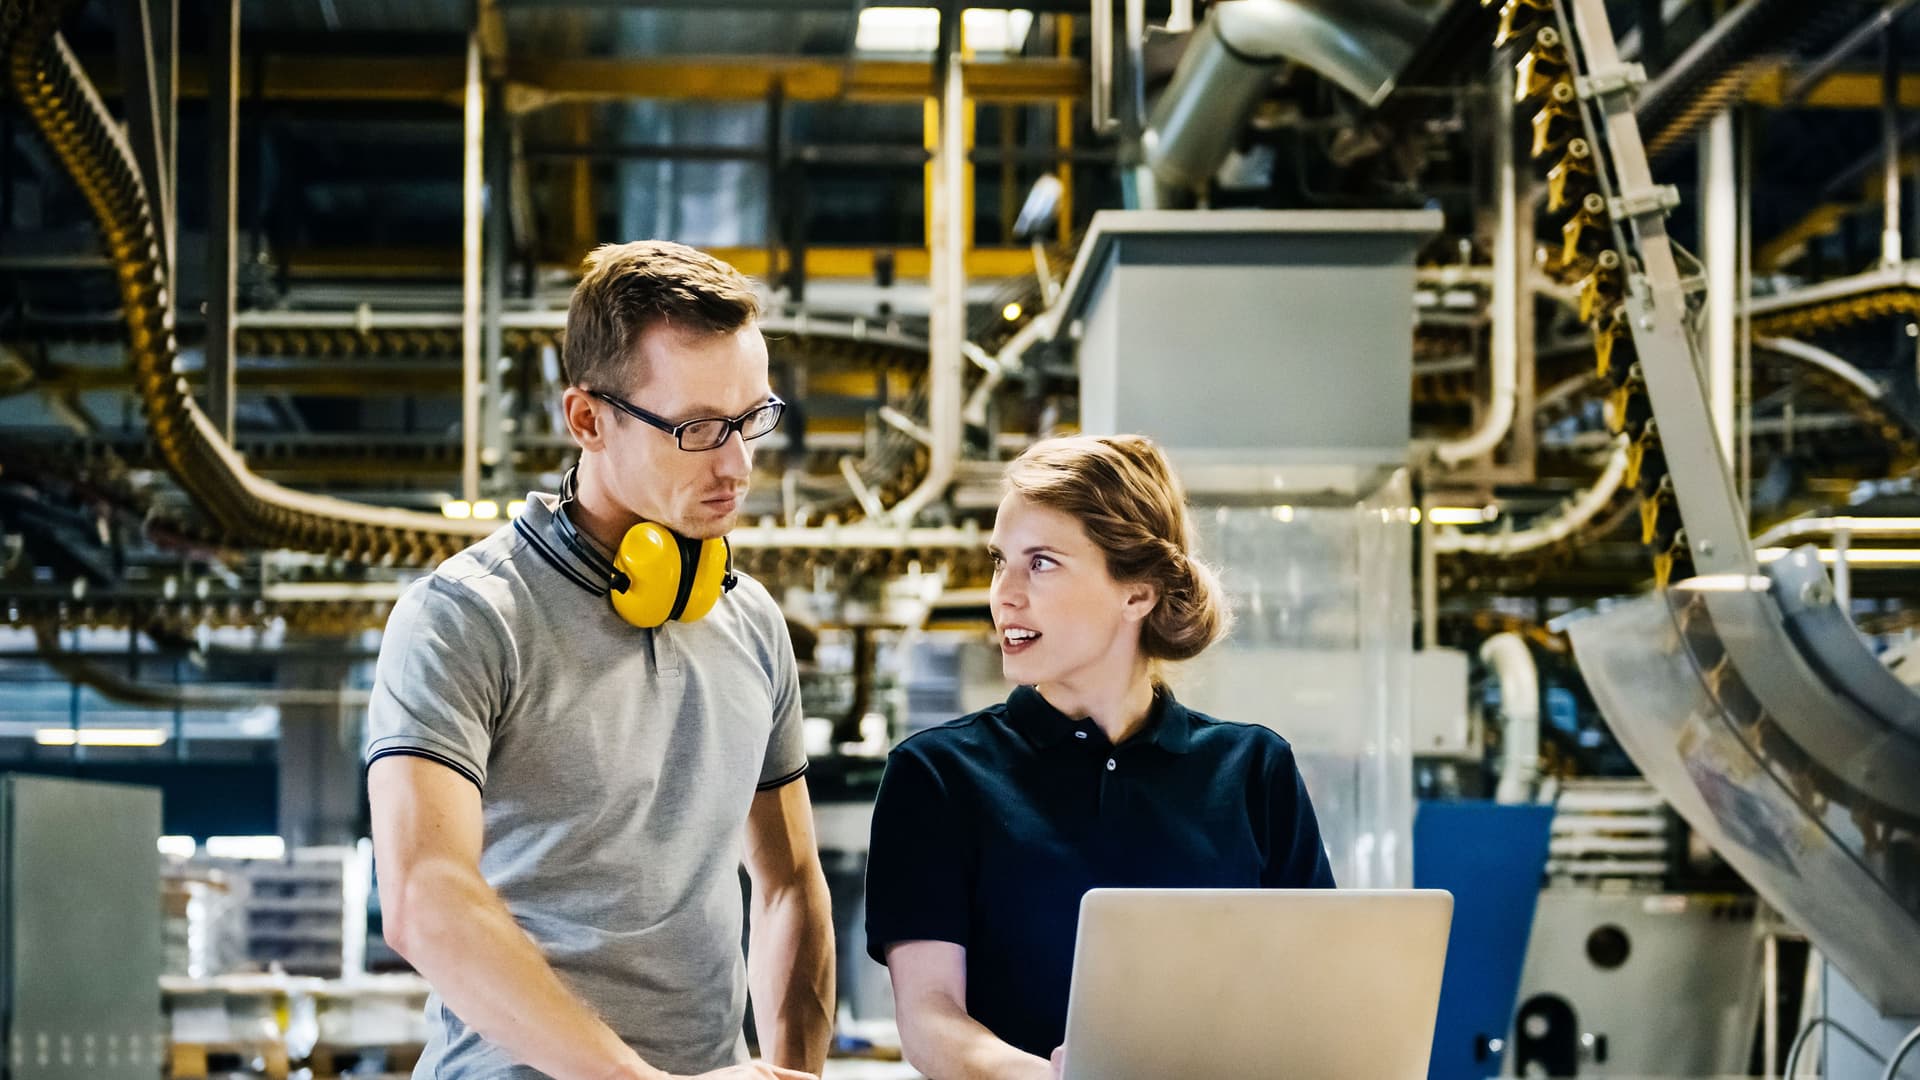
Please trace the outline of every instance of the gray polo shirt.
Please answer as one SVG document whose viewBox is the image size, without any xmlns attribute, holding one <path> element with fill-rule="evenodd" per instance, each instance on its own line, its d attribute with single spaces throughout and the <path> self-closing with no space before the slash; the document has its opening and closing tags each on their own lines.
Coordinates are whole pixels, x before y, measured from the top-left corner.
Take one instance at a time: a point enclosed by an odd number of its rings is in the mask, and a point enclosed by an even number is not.
<svg viewBox="0 0 1920 1080">
<path fill-rule="evenodd" d="M 480 870 L 564 981 L 649 1063 L 672 1073 L 699 1073 L 746 1060 L 742 1028 L 747 992 L 742 948 L 743 911 L 739 877 L 746 819 L 754 794 L 794 781 L 805 771 L 797 674 L 786 624 L 766 588 L 746 576 L 700 621 L 647 631 L 623 622 L 587 566 L 561 543 L 553 522 L 555 496 L 533 493 L 519 519 L 449 560 L 404 592 L 387 623 L 368 715 L 367 761 L 398 753 L 429 758 L 461 774 L 481 788 L 485 838 Z M 427 1006 L 431 1038 L 414 1077 L 453 1080 L 540 1077 L 473 1033 L 436 995 Z"/>
</svg>

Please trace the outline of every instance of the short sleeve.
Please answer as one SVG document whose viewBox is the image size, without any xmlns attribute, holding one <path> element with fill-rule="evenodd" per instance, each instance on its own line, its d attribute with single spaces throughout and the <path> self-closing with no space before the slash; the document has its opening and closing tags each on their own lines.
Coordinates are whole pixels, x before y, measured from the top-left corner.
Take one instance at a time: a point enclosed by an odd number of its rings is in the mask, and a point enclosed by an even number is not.
<svg viewBox="0 0 1920 1080">
<path fill-rule="evenodd" d="M 1335 882 L 1313 807 L 1291 747 L 1280 754 L 1274 764 L 1268 790 L 1272 844 L 1268 864 L 1263 870 L 1262 885 L 1271 888 L 1335 888 Z"/>
<path fill-rule="evenodd" d="M 771 730 L 757 788 L 762 791 L 778 788 L 799 779 L 807 770 L 809 764 L 804 745 L 804 714 L 799 690 L 798 673 L 790 632 L 784 619 L 775 609 L 775 644 L 770 669 L 773 713 Z"/>
<path fill-rule="evenodd" d="M 874 808 L 867 871 L 866 918 L 867 952 L 884 965 L 888 947 L 904 941 L 935 940 L 967 946 L 970 936 L 969 908 L 975 860 L 964 822 L 966 817 L 933 767 L 909 746 L 894 750 L 885 769 Z"/>
<path fill-rule="evenodd" d="M 434 574 L 410 587 L 392 609 L 382 641 L 367 716 L 366 763 L 394 755 L 420 756 L 444 765 L 484 788 L 490 750 L 510 681 L 509 658 L 497 617 L 477 596 Z"/>
</svg>

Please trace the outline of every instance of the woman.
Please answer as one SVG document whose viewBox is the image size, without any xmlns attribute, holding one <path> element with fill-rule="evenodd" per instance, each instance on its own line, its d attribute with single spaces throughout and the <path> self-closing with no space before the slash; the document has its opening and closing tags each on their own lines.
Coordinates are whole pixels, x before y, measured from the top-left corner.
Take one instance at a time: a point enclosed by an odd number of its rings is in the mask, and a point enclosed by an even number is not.
<svg viewBox="0 0 1920 1080">
<path fill-rule="evenodd" d="M 1193 658 L 1224 634 L 1226 617 L 1213 575 L 1196 560 L 1183 493 L 1157 446 L 1140 436 L 1058 438 L 1037 444 L 1010 465 L 991 543 L 995 568 L 990 600 L 1007 679 L 1018 685 L 1006 702 L 910 737 L 892 751 L 877 801 L 868 863 L 868 951 L 889 967 L 907 1060 L 936 1080 L 1052 1076 L 1059 1065 L 1080 899 L 1094 887 L 1331 887 L 1334 883 L 1311 806 L 1287 742 L 1265 726 L 1220 721 L 1182 708 L 1161 678 L 1161 664 Z"/>
</svg>

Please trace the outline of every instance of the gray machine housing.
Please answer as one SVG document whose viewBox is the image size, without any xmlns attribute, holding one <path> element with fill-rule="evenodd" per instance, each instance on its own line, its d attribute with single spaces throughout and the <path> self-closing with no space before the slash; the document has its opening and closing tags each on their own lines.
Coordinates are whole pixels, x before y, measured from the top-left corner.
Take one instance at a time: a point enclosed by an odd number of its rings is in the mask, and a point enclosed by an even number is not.
<svg viewBox="0 0 1920 1080">
<path fill-rule="evenodd" d="M 168 1053 L 161 1001 L 162 936 L 158 840 L 161 824 L 161 795 L 154 788 L 11 774 L 0 777 L 0 1016 L 6 1050 L 0 1076 L 8 1080 L 155 1080 Z"/>
</svg>

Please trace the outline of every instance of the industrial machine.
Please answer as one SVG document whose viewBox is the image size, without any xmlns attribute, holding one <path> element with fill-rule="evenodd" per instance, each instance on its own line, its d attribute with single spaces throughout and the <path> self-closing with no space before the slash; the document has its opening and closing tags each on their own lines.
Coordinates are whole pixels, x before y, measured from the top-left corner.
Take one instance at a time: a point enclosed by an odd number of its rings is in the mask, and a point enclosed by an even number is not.
<svg viewBox="0 0 1920 1080">
<path fill-rule="evenodd" d="M 1057 333 L 1077 339 L 1083 429 L 1096 434 L 1152 428 L 1179 470 L 1194 506 L 1204 557 L 1218 565 L 1237 622 L 1231 638 L 1179 676 L 1175 687 L 1187 705 L 1226 719 L 1271 725 L 1292 742 L 1313 797 L 1337 880 L 1355 888 L 1411 885 L 1412 504 L 1406 468 L 1408 390 L 1414 253 L 1441 223 L 1438 213 L 1129 211 L 1097 214 L 1056 309 Z"/>
<path fill-rule="evenodd" d="M 1640 74 L 1621 59 L 1601 0 L 1571 0 L 1519 11 L 1532 42 L 1520 61 L 1519 96 L 1542 104 L 1562 81 L 1576 90 L 1569 108 L 1592 159 L 1577 180 L 1600 198 L 1588 227 L 1599 233 L 1581 289 L 1582 314 L 1594 324 L 1600 376 L 1616 388 L 1613 422 L 1631 441 L 1647 541 L 1655 547 L 1661 590 L 1569 624 L 1577 659 L 1616 734 L 1661 794 L 1773 905 L 1790 917 L 1881 1014 L 1920 1016 L 1920 878 L 1920 701 L 1862 643 L 1811 545 L 1764 563 L 1758 559 L 1722 440 L 1727 421 L 1710 410 L 1715 373 L 1702 371 L 1692 348 L 1688 299 L 1664 224 L 1676 194 L 1653 183 L 1633 103 Z"/>
</svg>

